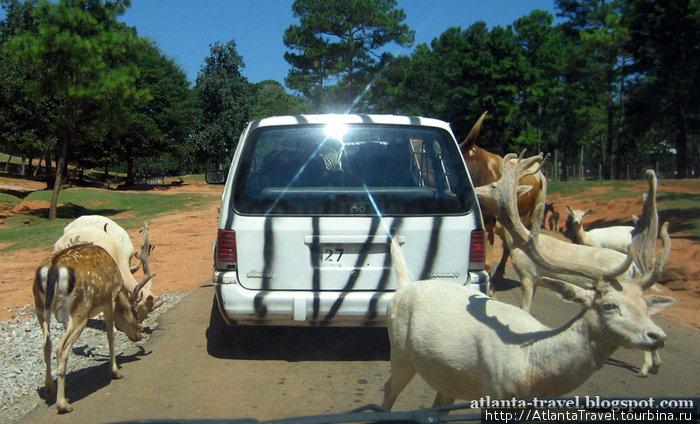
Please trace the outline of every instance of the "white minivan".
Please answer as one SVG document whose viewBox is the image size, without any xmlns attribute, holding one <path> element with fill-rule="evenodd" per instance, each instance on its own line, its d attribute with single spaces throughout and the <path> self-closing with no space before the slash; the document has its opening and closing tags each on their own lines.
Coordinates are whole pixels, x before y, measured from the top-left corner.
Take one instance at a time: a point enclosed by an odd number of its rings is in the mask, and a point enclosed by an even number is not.
<svg viewBox="0 0 700 424">
<path fill-rule="evenodd" d="M 485 269 L 483 222 L 470 178 L 449 123 L 429 118 L 388 115 L 327 114 L 270 117 L 250 123 L 241 136 L 225 182 L 216 241 L 213 279 L 221 325 L 386 326 L 386 308 L 395 291 L 396 279 L 389 254 L 390 238 L 398 236 L 413 280 L 435 278 L 450 283 L 475 286 L 485 292 L 489 282 Z"/>
</svg>

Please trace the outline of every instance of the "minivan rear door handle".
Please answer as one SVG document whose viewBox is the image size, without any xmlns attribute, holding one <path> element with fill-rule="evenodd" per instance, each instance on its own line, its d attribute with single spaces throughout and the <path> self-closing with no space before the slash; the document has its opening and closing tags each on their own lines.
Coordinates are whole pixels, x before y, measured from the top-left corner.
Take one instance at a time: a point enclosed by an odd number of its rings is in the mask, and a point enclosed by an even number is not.
<svg viewBox="0 0 700 424">
<path fill-rule="evenodd" d="M 368 237 L 367 235 L 306 235 L 304 239 L 305 244 L 309 245 L 328 244 L 341 244 L 345 245 L 352 244 L 391 244 L 391 238 L 387 235 L 376 235 L 372 237 Z M 399 235 L 397 236 L 399 244 L 405 244 L 405 235 Z"/>
</svg>

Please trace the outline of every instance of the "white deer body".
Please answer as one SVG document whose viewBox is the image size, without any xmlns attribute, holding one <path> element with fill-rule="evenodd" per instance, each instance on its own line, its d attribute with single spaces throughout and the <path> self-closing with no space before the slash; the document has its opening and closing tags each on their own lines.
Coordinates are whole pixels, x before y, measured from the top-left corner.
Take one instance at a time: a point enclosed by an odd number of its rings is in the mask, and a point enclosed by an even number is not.
<svg viewBox="0 0 700 424">
<path fill-rule="evenodd" d="M 563 276 L 568 271 L 593 281 L 592 287 L 582 287 L 560 280 L 543 277 L 540 281 L 565 300 L 582 305 L 582 311 L 567 324 L 557 329 L 551 329 L 541 324 L 526 311 L 494 300 L 472 289 L 452 283 L 433 280 L 411 282 L 398 240 L 391 242 L 391 255 L 398 281 L 396 292 L 387 309 L 388 330 L 391 347 L 391 376 L 385 385 L 383 407 L 390 409 L 399 394 L 417 372 L 437 393 L 434 406 L 451 404 L 454 399 L 478 399 L 487 395 L 497 399 L 559 396 L 569 392 L 586 380 L 618 347 L 635 348 L 649 352 L 663 347 L 666 335 L 649 317 L 675 303 L 674 299 L 660 296 L 643 296 L 643 291 L 657 280 L 670 253 L 670 240 L 665 223 L 661 231 L 663 246 L 656 256 L 650 269 L 645 268 L 642 276 L 626 281 L 620 278 L 638 257 L 633 244 L 622 262 L 606 268 L 597 263 L 575 264 L 545 248 L 546 244 L 539 236 L 544 201 L 535 208 L 532 230 L 528 231 L 517 216 L 516 200 L 518 183 L 534 161 L 542 161 L 542 156 L 538 156 L 512 164 L 505 157 L 501 167 L 501 175 L 496 192 L 499 203 L 499 219 L 504 225 L 509 244 L 527 254 L 541 268 Z M 647 222 L 641 234 L 649 234 L 649 209 L 645 201 L 645 214 L 639 222 Z"/>
<path fill-rule="evenodd" d="M 578 386 L 595 370 L 601 367 L 614 348 L 610 346 L 601 347 L 600 352 L 592 351 L 590 343 L 583 336 L 583 323 L 579 322 L 558 334 L 515 306 L 498 302 L 472 289 L 440 281 L 413 282 L 401 295 L 398 304 L 402 310 L 391 317 L 392 362 L 407 364 L 401 369 L 413 368 L 431 387 L 444 396 L 462 399 L 478 399 L 484 396 L 490 396 L 495 399 L 525 398 L 560 395 Z M 407 347 L 408 339 L 412 348 Z"/>
<path fill-rule="evenodd" d="M 399 394 L 417 372 L 437 393 L 434 406 L 449 404 L 455 399 L 477 399 L 488 396 L 499 399 L 559 396 L 573 390 L 604 364 L 605 360 L 620 346 L 650 350 L 663 346 L 665 334 L 648 316 L 674 303 L 672 299 L 655 296 L 642 297 L 640 286 L 623 282 L 621 291 L 607 287 L 599 290 L 587 290 L 561 281 L 545 279 L 545 283 L 567 300 L 580 303 L 585 307 L 575 318 L 561 328 L 552 329 L 543 325 L 525 311 L 511 305 L 499 302 L 470 288 L 447 282 L 432 280 L 413 282 L 407 280 L 407 271 L 399 271 L 405 265 L 397 244 L 392 243 L 392 258 L 399 277 L 399 287 L 387 310 L 389 336 L 391 345 L 391 376 L 385 386 L 383 407 L 390 409 Z"/>
<path fill-rule="evenodd" d="M 632 241 L 632 233 L 635 227 L 629 226 L 615 226 L 593 229 L 586 231 L 583 227 L 583 220 L 585 216 L 593 212 L 592 210 L 577 210 L 567 206 L 567 209 L 572 219 L 577 240 L 580 244 L 588 246 L 608 248 L 625 253 L 627 252 L 627 248 Z"/>
<path fill-rule="evenodd" d="M 94 215 L 80 217 L 64 227 L 64 233 L 54 245 L 55 252 L 80 243 L 92 243 L 105 249 L 112 257 L 118 265 L 123 281 L 124 286 L 132 292 L 139 282 L 134 278 L 130 265 L 130 260 L 136 253 L 128 233 L 121 227 L 109 218 Z M 141 290 L 141 295 L 137 307 L 140 319 L 143 320 L 154 309 L 160 305 L 158 298 L 152 291 L 152 282 L 150 279 Z"/>
<path fill-rule="evenodd" d="M 64 228 L 63 233 L 76 232 L 83 228 L 90 227 L 100 229 L 112 238 L 120 250 L 120 256 L 127 264 L 129 268 L 131 259 L 136 253 L 131 238 L 125 230 L 110 218 L 99 215 L 83 215 L 68 223 Z"/>
<path fill-rule="evenodd" d="M 530 311 L 535 291 L 540 280 L 544 276 L 557 279 L 562 279 L 582 287 L 591 287 L 595 284 L 595 280 L 586 276 L 555 272 L 538 266 L 521 248 L 511 248 L 511 257 L 513 266 L 521 282 L 521 308 L 526 311 Z M 609 269 L 619 265 L 624 262 L 626 255 L 613 250 L 569 243 L 548 235 L 542 234 L 537 241 L 541 249 L 550 252 L 555 256 L 557 251 L 563 257 L 568 258 L 571 263 L 590 263 L 599 264 L 601 268 Z M 618 279 L 628 282 L 640 274 L 635 265 L 631 264 Z"/>
</svg>

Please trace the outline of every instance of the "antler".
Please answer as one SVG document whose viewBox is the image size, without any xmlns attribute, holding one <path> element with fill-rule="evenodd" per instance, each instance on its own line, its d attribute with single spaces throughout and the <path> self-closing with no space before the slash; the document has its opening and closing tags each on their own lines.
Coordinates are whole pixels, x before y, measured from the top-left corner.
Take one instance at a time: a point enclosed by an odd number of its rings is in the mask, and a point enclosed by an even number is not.
<svg viewBox="0 0 700 424">
<path fill-rule="evenodd" d="M 641 216 L 635 221 L 632 233 L 632 243 L 638 253 L 635 263 L 643 275 L 647 275 L 654 267 L 654 255 L 656 248 L 656 242 L 658 230 L 658 214 L 656 205 L 657 177 L 652 169 L 646 170 L 646 176 L 648 183 L 648 193 L 643 194 L 643 208 Z"/>
<path fill-rule="evenodd" d="M 148 223 L 146 222 L 140 232 L 143 232 L 144 238 L 140 253 L 135 254 L 136 258 L 141 261 L 143 270 L 143 276 L 141 280 L 131 293 L 129 299 L 132 304 L 139 301 L 139 293 L 146 283 L 156 275 L 150 272 L 149 263 L 150 255 L 155 246 L 150 244 L 148 234 Z"/>
<path fill-rule="evenodd" d="M 524 249 L 535 263 L 539 266 L 551 272 L 562 274 L 573 274 L 592 279 L 598 284 L 601 281 L 609 281 L 624 273 L 631 265 L 635 257 L 635 253 L 634 246 L 630 245 L 624 261 L 610 270 L 605 270 L 595 266 L 570 262 L 562 262 L 551 257 L 545 252 L 539 249 L 537 241 L 540 233 L 540 224 L 544 209 L 543 203 L 539 203 L 536 207 L 533 217 L 533 222 L 530 230 L 530 234 L 524 244 Z"/>
<path fill-rule="evenodd" d="M 668 232 L 668 222 L 664 222 L 659 233 L 662 240 L 662 248 L 657 254 L 654 263 L 652 272 L 645 272 L 642 278 L 639 282 L 640 288 L 645 289 L 650 288 L 659 278 L 669 257 L 671 248 L 671 241 Z"/>
<path fill-rule="evenodd" d="M 551 257 L 539 248 L 538 238 L 544 213 L 544 197 L 540 198 L 533 214 L 532 225 L 529 230 L 523 225 L 518 213 L 517 204 L 517 183 L 522 177 L 539 172 L 544 162 L 541 154 L 526 159 L 522 158 L 524 151 L 514 165 L 510 161 L 515 158 L 515 154 L 506 155 L 500 166 L 501 178 L 498 183 L 498 201 L 499 205 L 498 220 L 507 230 L 509 243 L 526 251 L 532 260 L 540 267 L 554 273 L 578 275 L 598 282 L 611 280 L 625 272 L 634 261 L 635 253 L 635 247 L 631 245 L 624 261 L 610 270 L 602 270 L 594 264 L 580 263 L 574 263 Z M 539 161 L 538 167 L 533 165 Z"/>
<path fill-rule="evenodd" d="M 511 161 L 515 160 L 516 155 L 512 153 L 506 155 L 501 162 L 499 169 L 501 177 L 497 184 L 497 192 L 496 194 L 498 206 L 497 220 L 506 228 L 507 232 L 513 235 L 516 244 L 524 244 L 529 235 L 527 228 L 523 225 L 520 219 L 517 206 L 517 190 L 518 182 L 524 177 L 528 175 L 535 174 L 540 171 L 547 157 L 543 158 L 541 153 L 535 156 L 523 159 L 523 155 L 527 150 L 523 150 L 515 163 L 511 165 Z M 539 217 L 539 221 L 533 215 L 533 224 L 537 222 L 541 222 L 542 216 Z"/>
</svg>

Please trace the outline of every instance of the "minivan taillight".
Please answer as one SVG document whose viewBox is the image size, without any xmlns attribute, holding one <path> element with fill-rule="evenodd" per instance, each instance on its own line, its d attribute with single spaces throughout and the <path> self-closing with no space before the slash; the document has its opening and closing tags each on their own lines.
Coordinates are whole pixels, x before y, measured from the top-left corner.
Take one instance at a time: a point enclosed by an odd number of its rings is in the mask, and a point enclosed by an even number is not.
<svg viewBox="0 0 700 424">
<path fill-rule="evenodd" d="M 223 270 L 235 270 L 237 265 L 237 255 L 235 231 L 229 230 L 223 230 L 219 229 L 218 232 L 216 253 L 215 262 L 215 268 Z"/>
<path fill-rule="evenodd" d="M 473 230 L 471 233 L 471 239 L 469 253 L 469 269 L 483 269 L 485 265 L 485 255 L 484 234 L 484 230 Z"/>
</svg>

